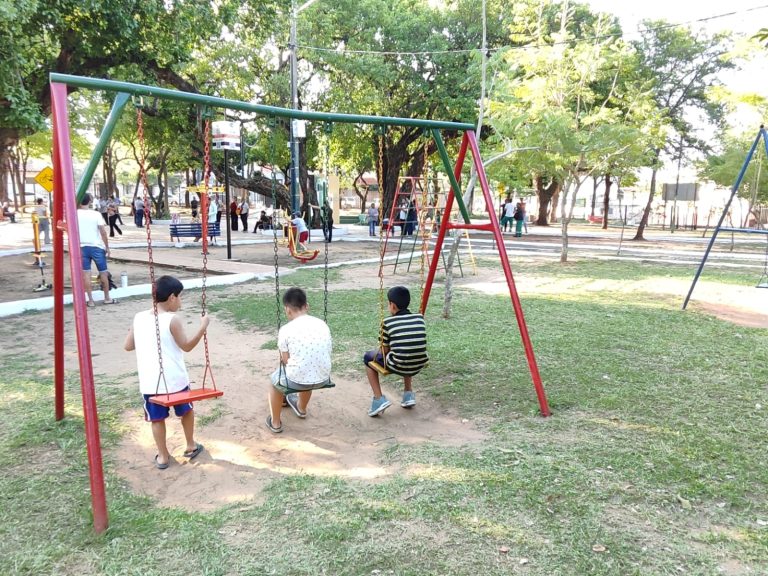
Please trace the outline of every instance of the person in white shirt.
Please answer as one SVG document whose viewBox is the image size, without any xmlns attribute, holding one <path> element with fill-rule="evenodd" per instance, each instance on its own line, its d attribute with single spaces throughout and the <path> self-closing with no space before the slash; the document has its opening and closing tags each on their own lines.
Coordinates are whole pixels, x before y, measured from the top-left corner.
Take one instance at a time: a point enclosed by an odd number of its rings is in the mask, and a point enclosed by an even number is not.
<svg viewBox="0 0 768 576">
<path fill-rule="evenodd" d="M 248 232 L 248 221 L 249 207 L 249 203 L 246 197 L 239 205 L 238 207 L 240 211 L 239 213 L 242 224 L 242 228 L 243 232 Z"/>
<path fill-rule="evenodd" d="M 501 226 L 503 232 L 506 232 L 508 225 L 511 232 L 514 220 L 515 205 L 510 197 L 507 198 L 503 207 L 503 216 L 500 223 L 500 228 Z"/>
<path fill-rule="evenodd" d="M 99 212 L 89 209 L 92 199 L 91 195 L 86 193 L 83 197 L 77 213 L 83 274 L 83 281 L 88 300 L 87 304 L 90 308 L 95 306 L 92 293 L 91 278 L 91 261 L 95 262 L 104 295 L 103 304 L 116 304 L 117 300 L 109 296 L 109 273 L 107 267 L 107 258 L 110 254 L 107 233 L 107 227 Z"/>
<path fill-rule="evenodd" d="M 219 214 L 219 206 L 217 198 L 215 196 L 211 196 L 209 202 L 207 223 L 209 234 L 209 241 L 214 245 L 216 244 L 215 237 L 211 234 L 219 222 L 220 217 Z"/>
<path fill-rule="evenodd" d="M 310 315 L 306 294 L 301 288 L 291 287 L 283 295 L 284 310 L 289 322 L 281 328 L 278 334 L 278 349 L 280 353 L 280 366 L 271 376 L 272 385 L 269 395 L 270 414 L 266 420 L 267 428 L 274 433 L 282 433 L 281 408 L 285 405 L 289 406 L 298 417 L 304 419 L 307 414 L 307 407 L 312 394 L 312 390 L 327 387 L 330 383 L 332 341 L 329 328 L 323 320 Z M 289 393 L 289 389 L 301 391 L 297 393 Z"/>
<path fill-rule="evenodd" d="M 210 321 L 210 315 L 203 316 L 198 329 L 192 337 L 186 336 L 183 323 L 176 313 L 181 307 L 182 284 L 177 278 L 165 275 L 155 281 L 154 299 L 157 305 L 157 320 L 159 327 L 159 337 L 156 332 L 155 311 L 151 308 L 136 314 L 125 340 L 124 350 L 136 352 L 140 391 L 143 396 L 145 420 L 151 423 L 153 436 L 158 452 L 154 460 L 156 468 L 163 470 L 170 466 L 170 454 L 166 444 L 166 420 L 170 414 L 170 408 L 149 402 L 151 397 L 160 394 L 169 394 L 189 389 L 189 378 L 183 353 L 192 351 L 204 336 Z M 194 412 L 192 403 L 174 405 L 175 415 L 180 418 L 187 446 L 182 456 L 191 460 L 198 456 L 205 448 L 194 440 Z M 163 379 L 160 379 L 160 358 L 158 354 L 158 336 L 160 340 L 160 353 L 162 357 Z"/>
<path fill-rule="evenodd" d="M 306 247 L 304 243 L 309 239 L 309 230 L 304 220 L 298 212 L 294 212 L 292 216 L 291 223 L 296 229 L 296 241 L 298 249 L 302 251 L 306 251 Z"/>
</svg>

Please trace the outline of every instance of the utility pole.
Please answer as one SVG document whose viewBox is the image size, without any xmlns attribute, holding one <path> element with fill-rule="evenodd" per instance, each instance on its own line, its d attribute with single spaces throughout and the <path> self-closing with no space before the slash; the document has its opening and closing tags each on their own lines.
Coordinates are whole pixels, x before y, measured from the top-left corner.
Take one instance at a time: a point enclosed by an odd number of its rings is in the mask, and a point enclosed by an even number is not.
<svg viewBox="0 0 768 576">
<path fill-rule="evenodd" d="M 291 0 L 291 16 L 289 45 L 290 57 L 290 72 L 291 106 L 292 110 L 298 110 L 297 56 L 297 22 L 298 14 L 318 0 L 309 0 L 297 8 L 295 0 Z M 291 159 L 290 177 L 291 183 L 291 208 L 292 212 L 298 211 L 299 201 L 299 138 L 303 136 L 303 131 L 299 131 L 299 120 L 291 118 L 290 127 L 290 143 L 289 143 Z"/>
<path fill-rule="evenodd" d="M 291 109 L 297 110 L 298 106 L 297 65 L 297 23 L 298 11 L 296 5 L 296 0 L 292 0 L 291 5 L 291 21 L 289 46 L 290 52 L 290 77 L 291 99 Z M 291 212 L 297 211 L 298 206 L 299 184 L 298 180 L 299 174 L 299 144 L 296 132 L 296 120 L 292 118 L 290 122 L 290 154 L 291 166 L 290 171 L 291 193 Z"/>
</svg>

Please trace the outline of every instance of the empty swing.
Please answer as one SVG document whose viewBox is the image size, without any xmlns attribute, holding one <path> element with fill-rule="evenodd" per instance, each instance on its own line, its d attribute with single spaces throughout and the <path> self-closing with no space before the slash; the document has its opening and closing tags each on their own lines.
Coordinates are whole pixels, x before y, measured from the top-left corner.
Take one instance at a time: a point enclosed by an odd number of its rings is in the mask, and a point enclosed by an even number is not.
<svg viewBox="0 0 768 576">
<path fill-rule="evenodd" d="M 169 393 L 164 372 L 161 347 L 159 316 L 155 293 L 156 288 L 149 211 L 151 206 L 146 171 L 146 145 L 144 137 L 142 108 L 140 99 L 137 105 L 137 138 L 139 145 L 139 164 L 141 181 L 144 188 L 144 209 L 147 213 L 144 220 L 147 237 L 148 260 L 153 296 L 153 308 L 159 367 L 156 395 L 150 398 L 149 402 L 166 407 L 223 396 L 223 391 L 217 389 L 210 362 L 207 332 L 203 336 L 205 356 L 205 365 L 202 386 L 196 389 L 190 389 Z M 204 164 L 205 194 L 201 197 L 202 211 L 203 257 L 202 308 L 202 316 L 206 315 L 207 243 L 208 186 L 210 171 L 210 118 L 206 118 L 204 140 Z M 209 374 L 212 387 L 206 387 L 206 380 Z M 166 390 L 164 394 L 161 390 L 161 381 Z"/>
<path fill-rule="evenodd" d="M 756 285 L 756 288 L 768 288 L 768 233 L 766 236 L 766 245 L 764 263 L 762 274 Z"/>
</svg>

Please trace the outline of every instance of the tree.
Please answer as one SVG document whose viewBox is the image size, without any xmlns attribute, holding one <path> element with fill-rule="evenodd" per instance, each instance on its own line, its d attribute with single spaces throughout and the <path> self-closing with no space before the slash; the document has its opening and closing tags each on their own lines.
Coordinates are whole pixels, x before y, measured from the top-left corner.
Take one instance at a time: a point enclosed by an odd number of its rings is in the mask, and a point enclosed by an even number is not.
<svg viewBox="0 0 768 576">
<path fill-rule="evenodd" d="M 723 136 L 723 149 L 721 153 L 709 155 L 706 160 L 697 164 L 700 177 L 710 180 L 721 186 L 732 188 L 744 164 L 749 149 L 756 135 L 747 133 L 739 136 Z M 748 212 L 742 225 L 746 228 L 749 224 L 750 214 L 754 216 L 756 221 L 760 223 L 760 214 L 754 209 L 765 204 L 768 200 L 768 160 L 766 156 L 764 144 L 761 140 L 745 173 L 738 192 L 739 196 L 748 200 Z"/>
<path fill-rule="evenodd" d="M 670 157 L 685 156 L 686 151 L 697 150 L 706 152 L 710 147 L 701 135 L 703 128 L 712 124 L 716 125 L 723 119 L 723 106 L 708 95 L 711 88 L 720 84 L 718 73 L 735 66 L 727 54 L 730 48 L 729 34 L 717 34 L 710 36 L 703 33 L 694 33 L 688 28 L 670 25 L 663 20 L 653 21 L 644 21 L 640 40 L 634 43 L 641 58 L 641 75 L 651 85 L 654 99 L 659 110 L 663 113 L 666 127 L 663 133 L 664 140 L 652 149 L 651 166 L 652 170 L 649 197 L 634 239 L 642 241 L 656 190 L 656 177 L 663 153 Z"/>
<path fill-rule="evenodd" d="M 382 115 L 412 118 L 475 121 L 478 92 L 475 76 L 480 60 L 476 50 L 480 45 L 481 23 L 476 4 L 465 0 L 442 7 L 434 7 L 409 0 L 342 0 L 319 10 L 313 6 L 313 18 L 303 18 L 299 38 L 313 38 L 314 49 L 301 49 L 305 63 L 327 89 L 315 95 L 307 94 L 305 99 L 321 108 L 368 115 Z M 391 205 L 398 178 L 406 168 L 415 169 L 423 155 L 427 140 L 419 127 L 387 127 L 383 164 L 384 211 Z M 502 2 L 493 2 L 492 46 L 499 45 L 504 41 L 501 15 L 503 11 Z M 375 162 L 377 148 L 375 144 L 368 150 Z M 450 140 L 459 134 L 443 133 L 444 139 Z"/>
<path fill-rule="evenodd" d="M 522 90 L 519 96 L 524 100 L 539 98 L 544 108 L 548 107 L 546 90 L 554 89 L 558 95 L 556 105 L 561 105 L 563 90 L 573 79 L 565 68 L 569 46 L 583 38 L 588 45 L 593 37 L 609 39 L 620 31 L 615 18 L 592 13 L 587 6 L 566 1 L 559 3 L 521 2 L 514 5 L 510 28 L 512 44 L 497 53 L 493 63 L 497 70 L 497 79 L 490 105 L 491 123 L 501 139 L 511 141 L 518 147 L 538 147 L 538 150 L 522 152 L 509 160 L 518 166 L 517 171 L 527 174 L 536 192 L 539 208 L 536 225 L 549 225 L 550 205 L 553 215 L 564 181 L 563 166 L 540 146 L 548 141 L 546 122 L 555 121 L 554 116 L 547 118 L 535 113 L 542 122 L 536 126 L 528 124 L 528 115 L 524 110 L 520 116 L 508 116 L 504 103 L 516 85 Z M 594 78 L 592 82 L 599 82 L 601 78 Z"/>
<path fill-rule="evenodd" d="M 182 75 L 182 64 L 190 61 L 200 47 L 218 43 L 223 28 L 241 15 L 270 12 L 271 0 L 248 0 L 244 9 L 237 0 L 225 0 L 215 3 L 186 0 L 167 2 L 159 0 L 136 0 L 132 2 L 90 1 L 86 10 L 78 0 L 10 0 L 0 0 L 0 93 L 0 201 L 7 198 L 6 182 L 9 150 L 25 135 L 42 129 L 51 107 L 48 77 L 50 72 L 102 77 L 109 76 L 166 85 L 195 92 L 195 83 Z"/>
<path fill-rule="evenodd" d="M 552 42 L 525 50 L 510 50 L 504 56 L 504 74 L 491 109 L 492 122 L 499 133 L 521 135 L 526 143 L 537 148 L 519 155 L 534 169 L 533 179 L 540 194 L 544 185 L 544 174 L 551 176 L 548 186 L 554 196 L 560 187 L 560 212 L 562 231 L 561 262 L 568 261 L 568 226 L 572 218 L 577 194 L 586 179 L 595 175 L 629 169 L 643 164 L 645 148 L 648 142 L 646 127 L 653 105 L 649 92 L 635 81 L 635 55 L 628 45 L 608 33 L 614 25 L 610 18 L 599 16 L 593 21 L 592 39 L 581 41 L 568 32 L 568 1 L 562 5 L 561 32 L 552 35 Z M 547 198 L 538 218 L 545 218 Z"/>
</svg>

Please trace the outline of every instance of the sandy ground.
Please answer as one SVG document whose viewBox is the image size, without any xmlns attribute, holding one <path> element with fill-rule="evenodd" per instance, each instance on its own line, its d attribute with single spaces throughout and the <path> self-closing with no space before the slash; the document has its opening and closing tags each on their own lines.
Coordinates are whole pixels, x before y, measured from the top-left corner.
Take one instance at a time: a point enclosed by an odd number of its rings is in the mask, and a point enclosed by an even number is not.
<svg viewBox="0 0 768 576">
<path fill-rule="evenodd" d="M 348 378 L 335 374 L 336 388 L 314 393 L 306 420 L 299 420 L 288 407 L 283 412 L 284 433 L 275 435 L 266 428 L 268 376 L 276 365 L 276 352 L 262 349 L 262 345 L 276 336 L 270 333 L 239 332 L 215 316 L 209 329 L 209 350 L 217 385 L 226 392 L 220 399 L 196 403 L 197 439 L 207 449 L 192 462 L 182 457 L 184 442 L 180 424 L 174 417 L 168 421 L 168 444 L 174 458 L 168 470 L 156 470 L 151 462 L 156 452 L 149 427 L 143 420 L 140 401 L 124 415 L 125 435 L 114 456 L 120 474 L 136 493 L 148 495 L 162 506 L 212 509 L 234 502 L 259 502 L 264 485 L 286 474 L 309 474 L 341 477 L 362 481 L 375 481 L 399 470 L 398 463 L 382 464 L 382 450 L 394 445 L 431 442 L 440 445 L 475 445 L 485 438 L 475 423 L 461 420 L 424 394 L 418 394 L 418 405 L 409 411 L 401 408 L 398 401 L 379 418 L 369 418 L 366 413 L 371 396 L 363 371 Z M 142 298 L 124 300 L 115 306 L 100 305 L 88 311 L 93 365 L 99 403 L 110 402 L 107 391 L 98 389 L 99 379 L 117 379 L 127 390 L 135 390 L 136 355 L 123 351 L 123 341 L 133 315 L 147 306 Z M 374 264 L 368 274 L 343 270 L 339 286 L 379 286 Z M 202 344 L 186 356 L 194 388 L 203 379 L 204 353 Z M 190 332 L 198 323 L 199 306 L 198 292 L 186 301 L 183 317 Z M 52 350 L 53 333 L 51 321 L 42 321 L 37 334 L 42 349 Z M 73 330 L 67 330 L 66 361 L 68 371 L 76 370 L 77 356 Z M 269 282 L 231 287 L 230 292 L 248 293 L 273 289 Z M 392 400 L 398 400 L 401 383 L 390 376 L 384 387 Z M 3 341 L 13 334 L 12 324 L 24 322 L 24 316 L 6 319 Z M 66 312 L 67 327 L 73 326 L 71 306 Z M 4 346 L 5 353 L 13 353 L 16 346 Z M 51 318 L 51 313 L 42 313 L 40 318 Z"/>
<path fill-rule="evenodd" d="M 163 506 L 211 509 L 235 502 L 260 502 L 264 485 L 285 475 L 305 473 L 371 482 L 399 472 L 398 462 L 385 463 L 382 450 L 396 444 L 479 445 L 485 437 L 479 423 L 463 421 L 424 394 L 418 394 L 418 405 L 412 410 L 401 409 L 397 402 L 380 418 L 369 418 L 366 413 L 371 394 L 362 371 L 349 377 L 335 374 L 336 389 L 315 392 L 306 421 L 298 419 L 289 408 L 284 409 L 284 433 L 275 435 L 266 429 L 268 375 L 276 365 L 276 353 L 261 346 L 276 336 L 270 333 L 240 332 L 215 316 L 209 330 L 210 353 L 217 385 L 226 392 L 222 399 L 197 403 L 197 439 L 207 450 L 191 462 L 182 457 L 184 444 L 178 420 L 169 419 L 169 447 L 175 459 L 166 471 L 156 470 L 152 463 L 155 451 L 149 426 L 143 422 L 140 402 L 122 418 L 127 431 L 114 456 L 120 474 L 135 492 L 148 495 Z M 147 306 L 146 300 L 139 298 L 88 310 L 95 379 L 116 378 L 126 389 L 135 390 L 135 355 L 123 351 L 123 340 L 133 315 Z M 721 286 L 701 281 L 689 308 L 744 326 L 768 328 L 768 291 L 749 287 Z M 629 282 L 576 280 L 549 281 L 523 273 L 515 277 L 522 299 L 531 294 L 560 293 L 565 290 L 621 290 L 631 293 L 657 296 L 680 302 L 690 283 L 676 280 Z M 29 287 L 39 283 L 39 270 L 30 266 L 30 256 L 10 256 L 1 260 L 0 288 L 6 300 L 17 293 L 29 298 Z M 458 280 L 458 284 L 486 293 L 508 293 L 501 271 L 483 266 L 477 275 Z M 335 288 L 378 287 L 375 263 L 362 270 L 343 268 Z M 26 344 L 12 337 L 27 328 L 29 315 L 4 319 L 2 354 L 27 351 Z M 334 243 L 331 261 L 376 257 L 377 244 Z M 39 348 L 52 360 L 52 313 L 34 315 Z M 268 262 L 274 251 L 270 245 L 237 246 L 238 257 L 251 262 Z M 67 309 L 67 370 L 76 370 L 77 359 L 71 307 Z M 201 382 L 204 356 L 202 345 L 186 356 L 193 382 Z M 186 299 L 184 317 L 190 331 L 198 324 L 198 298 Z M 121 262 L 114 271 L 128 270 L 133 282 L 148 280 L 144 266 Z M 272 289 L 269 281 L 232 287 L 227 293 L 249 293 Z M 400 382 L 390 377 L 384 387 L 393 400 L 399 399 Z M 110 401 L 104 388 L 97 393 L 102 404 Z M 417 282 L 418 270 L 411 277 Z"/>
</svg>

